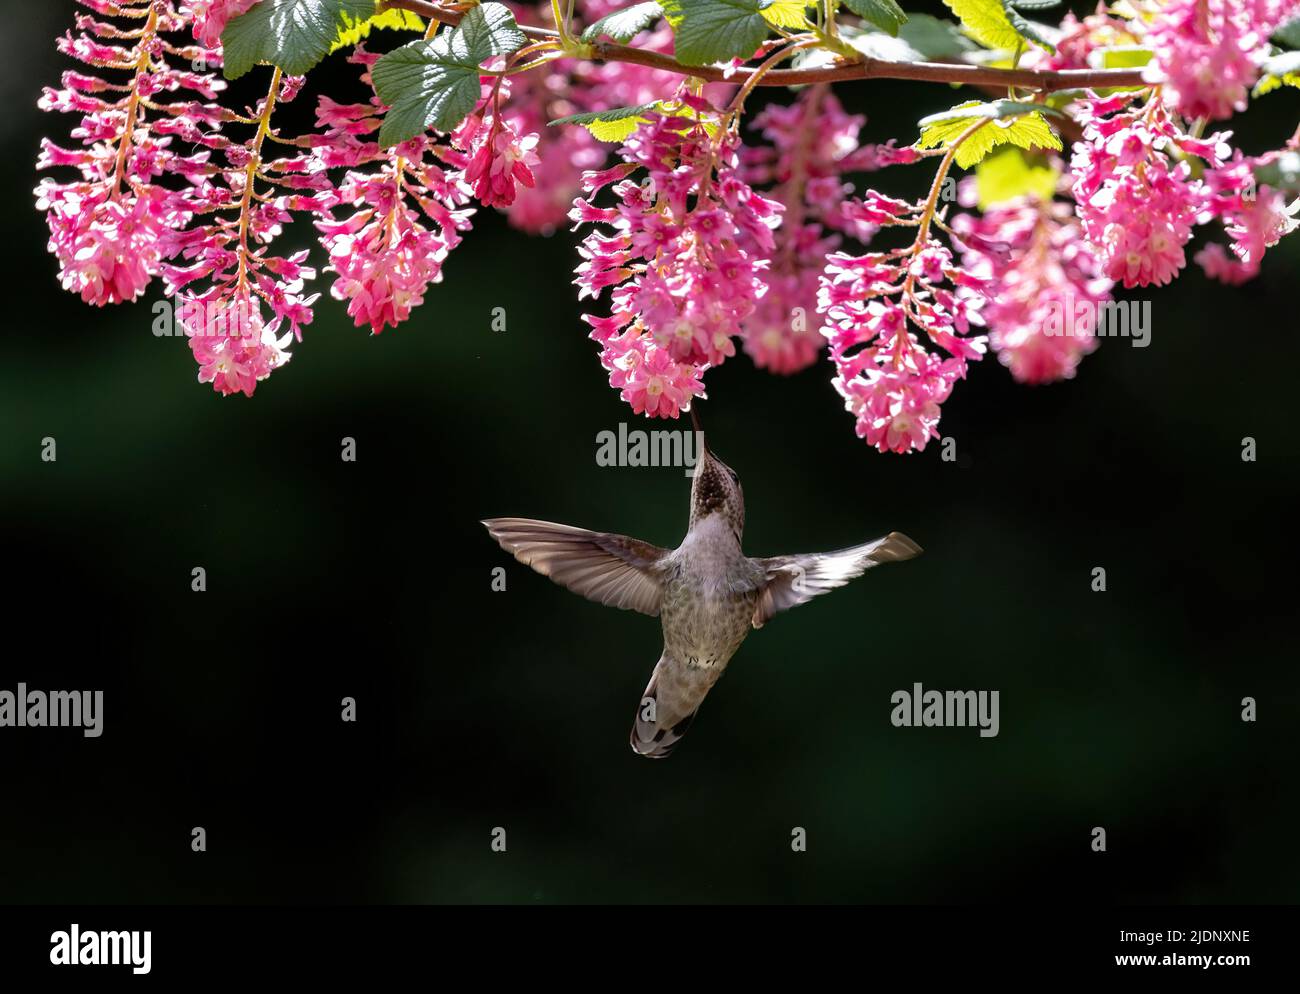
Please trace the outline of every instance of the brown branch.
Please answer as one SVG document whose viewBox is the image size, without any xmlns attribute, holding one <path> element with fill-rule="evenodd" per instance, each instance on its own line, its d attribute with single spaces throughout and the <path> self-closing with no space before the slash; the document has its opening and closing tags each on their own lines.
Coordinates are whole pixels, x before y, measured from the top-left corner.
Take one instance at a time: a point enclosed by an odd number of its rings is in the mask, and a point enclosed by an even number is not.
<svg viewBox="0 0 1300 994">
<path fill-rule="evenodd" d="M 896 62 L 863 56 L 860 60 L 814 69 L 784 69 L 767 71 L 755 84 L 761 86 L 788 86 L 865 79 L 894 79 L 949 83 L 1005 88 L 1009 86 L 1045 92 L 1077 88 L 1131 87 L 1144 85 L 1143 69 L 1057 70 L 1003 69 L 971 65 L 921 62 Z M 583 57 L 598 61 L 630 63 L 714 82 L 726 82 L 742 85 L 758 70 L 741 68 L 729 72 L 715 66 L 687 66 L 668 55 L 601 40 L 584 47 Z M 457 25 L 465 12 L 421 0 L 387 0 L 385 7 L 404 9 L 448 25 Z M 522 32 L 532 40 L 557 40 L 555 30 L 520 25 Z"/>
</svg>

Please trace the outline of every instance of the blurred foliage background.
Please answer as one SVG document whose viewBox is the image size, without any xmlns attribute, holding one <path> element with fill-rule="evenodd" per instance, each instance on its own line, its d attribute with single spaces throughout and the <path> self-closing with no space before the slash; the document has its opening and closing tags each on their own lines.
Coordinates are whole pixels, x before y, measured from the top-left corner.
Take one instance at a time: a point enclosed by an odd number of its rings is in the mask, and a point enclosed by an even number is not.
<svg viewBox="0 0 1300 994">
<path fill-rule="evenodd" d="M 68 731 L 0 730 L 0 899 L 9 901 L 422 902 L 972 902 L 989 900 L 1291 902 L 1298 898 L 1293 527 L 1297 447 L 1290 409 L 1298 237 L 1269 254 L 1260 280 L 1237 290 L 1208 283 L 1193 265 L 1171 289 L 1149 291 L 1155 328 L 1149 349 L 1108 339 L 1068 384 L 1022 388 L 992 359 L 976 365 L 945 406 L 942 432 L 957 439 L 959 461 L 876 454 L 856 438 L 823 364 L 788 380 L 758 372 L 743 356 L 710 373 L 704 414 L 712 445 L 744 478 L 749 553 L 827 550 L 903 529 L 927 552 L 778 619 L 746 643 L 670 762 L 648 763 L 628 751 L 627 727 L 661 643 L 657 620 L 593 606 L 507 559 L 476 523 L 484 515 L 526 515 L 622 532 L 672 546 L 686 528 L 688 482 L 678 469 L 598 469 L 595 436 L 633 418 L 604 381 L 570 286 L 575 236 L 529 239 L 485 212 L 413 321 L 371 338 L 326 298 L 291 363 L 248 398 L 222 398 L 200 384 L 184 341 L 153 336 L 151 302 L 99 311 L 60 291 L 30 195 L 40 134 L 65 139 L 69 121 L 36 111 L 37 94 L 67 66 L 52 44 L 73 18 L 70 3 L 30 5 L 1 37 L 8 322 L 0 365 L 0 496 L 9 582 L 0 687 L 105 689 L 105 735 L 94 741 Z M 891 727 L 889 695 L 912 686 L 1001 691 L 1001 734 Z M 880 82 L 842 87 L 845 104 L 870 116 L 863 140 L 912 139 L 915 120 L 963 98 L 943 87 Z M 1248 152 L 1280 146 L 1300 118 L 1300 92 L 1271 94 L 1233 127 Z M 322 83 L 355 77 L 336 55 L 294 109 L 305 118 Z M 916 192 L 929 180 L 923 166 L 880 176 L 888 193 Z M 359 722 L 340 722 L 341 697 L 358 699 Z M 1108 829 L 1109 852 L 1090 852 L 1092 826 Z M 191 827 L 207 828 L 209 852 L 190 852 Z M 489 851 L 492 827 L 507 828 L 508 853 Z M 492 567 L 507 565 L 508 592 L 491 592 Z M 208 569 L 208 593 L 190 592 L 193 566 Z M 42 437 L 57 438 L 58 463 L 40 462 Z M 1245 695 L 1259 700 L 1258 723 L 1239 720 Z M 357 439 L 358 463 L 340 461 L 341 437 Z M 1107 568 L 1108 592 L 1090 591 L 1092 567 Z M 791 853 L 792 827 L 808 830 L 808 852 Z M 1258 439 L 1258 462 L 1241 461 L 1242 437 Z M 507 331 L 491 331 L 491 308 L 506 308 Z"/>
</svg>

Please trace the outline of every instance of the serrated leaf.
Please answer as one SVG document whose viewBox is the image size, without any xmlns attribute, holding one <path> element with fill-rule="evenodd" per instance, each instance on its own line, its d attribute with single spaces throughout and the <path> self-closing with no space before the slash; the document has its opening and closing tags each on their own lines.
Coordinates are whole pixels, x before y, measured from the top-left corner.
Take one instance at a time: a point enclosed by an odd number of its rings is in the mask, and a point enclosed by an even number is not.
<svg viewBox="0 0 1300 994">
<path fill-rule="evenodd" d="M 485 3 L 471 9 L 454 30 L 444 31 L 431 40 L 414 41 L 381 57 L 371 70 L 378 97 L 389 107 L 378 135 L 383 148 L 413 138 L 431 127 L 444 132 L 453 130 L 474 108 L 480 96 L 480 65 L 487 59 L 516 50 L 527 41 L 516 24 L 512 13 L 502 3 Z"/>
<path fill-rule="evenodd" d="M 841 0 L 844 6 L 891 36 L 897 36 L 901 27 L 908 21 L 908 16 L 894 0 Z"/>
<path fill-rule="evenodd" d="M 957 58 L 978 47 L 954 23 L 924 14 L 912 14 L 899 31 L 899 37 L 921 54 L 924 60 L 931 61 Z"/>
<path fill-rule="evenodd" d="M 369 36 L 370 32 L 375 29 L 423 31 L 426 27 L 418 15 L 403 9 L 392 8 L 360 21 L 353 21 L 349 14 L 344 16 L 348 25 L 336 38 L 330 50 L 332 52 L 355 45 Z"/>
<path fill-rule="evenodd" d="M 804 12 L 807 5 L 806 0 L 772 0 L 761 12 L 763 17 L 767 22 L 775 27 L 790 29 L 800 29 L 806 27 L 807 23 Z"/>
<path fill-rule="evenodd" d="M 1050 52 L 1055 52 L 1055 42 L 1060 33 L 1048 26 L 1025 18 L 1019 11 L 1011 0 L 1002 0 L 1003 11 L 1008 21 L 1018 34 Z"/>
<path fill-rule="evenodd" d="M 659 101 L 631 107 L 622 107 L 601 111 L 572 115 L 549 121 L 550 126 L 573 124 L 581 125 L 600 141 L 611 142 L 619 142 L 625 140 L 640 124 L 649 120 L 645 115 L 649 112 L 661 110 L 662 105 Z"/>
<path fill-rule="evenodd" d="M 302 75 L 309 71 L 329 53 L 336 39 L 353 24 L 369 19 L 376 11 L 376 0 L 263 0 L 244 14 L 231 20 L 222 33 L 224 76 L 232 80 L 241 77 L 259 63 L 273 64 L 289 75 Z"/>
<path fill-rule="evenodd" d="M 620 43 L 631 41 L 636 35 L 652 26 L 664 13 L 662 6 L 655 0 L 650 2 L 640 3 L 628 8 L 613 12 L 601 18 L 585 29 L 581 36 L 581 41 L 591 43 L 603 35 L 607 35 Z"/>
<path fill-rule="evenodd" d="M 988 48 L 1013 51 L 1027 40 L 1050 49 L 1050 43 L 1040 42 L 1018 29 L 1009 18 L 1009 13 L 1023 23 L 1029 24 L 1011 8 L 1006 7 L 1002 0 L 944 0 L 945 5 L 954 12 L 969 35 Z M 1034 28 L 1030 28 L 1036 33 L 1040 33 Z"/>
<path fill-rule="evenodd" d="M 738 58 L 749 59 L 770 33 L 770 26 L 761 13 L 769 6 L 772 0 L 664 0 L 663 8 L 675 34 L 674 54 L 679 61 L 688 65 L 704 65 Z"/>
<path fill-rule="evenodd" d="M 1266 74 L 1262 75 L 1252 91 L 1252 97 L 1262 96 L 1286 86 L 1300 88 L 1300 74 L 1290 73 L 1280 76 Z"/>
<path fill-rule="evenodd" d="M 919 121 L 922 134 L 917 144 L 919 148 L 948 147 L 981 118 L 990 122 L 975 131 L 960 144 L 955 155 L 956 165 L 966 169 L 979 162 L 996 146 L 1010 144 L 1025 148 L 1050 148 L 1059 150 L 1063 148 L 1060 138 L 1054 133 L 1041 113 L 1043 106 L 1010 101 L 983 103 L 972 101 Z"/>
<path fill-rule="evenodd" d="M 1035 196 L 1042 200 L 1052 200 L 1060 173 L 1050 165 L 1030 163 L 1020 148 L 1006 147 L 989 155 L 977 164 L 975 173 L 978 205 L 981 210 L 1026 196 Z"/>
</svg>

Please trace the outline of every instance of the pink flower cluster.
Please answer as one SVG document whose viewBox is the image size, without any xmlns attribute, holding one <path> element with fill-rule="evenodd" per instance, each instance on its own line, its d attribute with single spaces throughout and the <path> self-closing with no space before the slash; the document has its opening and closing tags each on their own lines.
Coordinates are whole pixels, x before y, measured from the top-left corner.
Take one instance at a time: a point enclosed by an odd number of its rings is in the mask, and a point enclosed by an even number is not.
<svg viewBox="0 0 1300 994">
<path fill-rule="evenodd" d="M 164 264 L 162 271 L 169 295 L 174 296 L 194 356 L 200 367 L 199 378 L 224 395 L 240 392 L 251 396 L 255 385 L 289 359 L 285 349 L 291 339 L 301 340 L 302 327 L 311 322 L 316 295 L 304 296 L 305 281 L 315 278 L 315 270 L 305 265 L 308 253 L 304 250 L 286 257 L 270 254 L 268 248 L 291 219 L 290 197 L 257 195 L 256 182 L 275 182 L 278 174 L 289 176 L 306 170 L 305 157 L 295 156 L 270 161 L 263 153 L 267 122 L 276 104 L 292 100 L 301 89 L 302 79 L 287 77 L 254 108 L 253 118 L 259 125 L 243 144 L 215 134 L 207 139 L 223 159 L 190 176 L 191 186 L 177 197 L 197 217 L 205 220 L 184 230 L 169 232 L 163 243 L 164 254 L 183 263 Z M 269 322 L 262 315 L 263 304 L 272 312 Z M 299 186 L 293 179 L 280 179 L 288 187 Z M 319 179 L 307 183 L 320 187 L 326 185 Z"/>
<path fill-rule="evenodd" d="M 375 335 L 408 319 L 413 308 L 419 306 L 429 285 L 442 281 L 442 265 L 461 240 L 460 232 L 469 228 L 472 211 L 464 206 L 469 198 L 464 155 L 430 132 L 389 149 L 381 149 L 373 136 L 380 126 L 384 107 L 375 95 L 368 103 L 343 105 L 321 96 L 317 111 L 317 124 L 324 130 L 312 140 L 315 146 L 308 176 L 323 177 L 330 168 L 347 167 L 349 171 L 337 186 L 326 185 L 311 202 L 299 198 L 292 206 L 314 209 L 323 216 L 316 223 L 336 277 L 330 295 L 347 303 L 348 312 L 358 327 L 368 326 Z M 370 85 L 369 70 L 378 58 L 359 46 L 349 60 L 364 66 L 363 81 Z M 337 221 L 330 209 L 349 206 L 353 213 Z M 378 165 L 369 171 L 358 167 Z"/>
<path fill-rule="evenodd" d="M 757 193 L 738 175 L 736 137 L 725 130 L 714 137 L 707 125 L 716 113 L 704 98 L 681 93 L 678 113 L 651 113 L 619 150 L 623 163 L 608 170 L 584 175 L 583 188 L 591 196 L 612 183 L 618 204 L 604 209 L 578 197 L 569 217 L 578 225 L 592 221 L 606 225 L 613 231 L 592 230 L 582 242 L 577 277 L 580 299 L 599 296 L 605 287 L 613 287 L 610 316 L 584 315 L 602 349 L 601 362 L 610 374 L 610 382 L 638 414 L 674 417 L 703 391 L 701 374 L 735 354 L 734 338 L 764 292 L 763 270 L 773 246 L 772 230 L 779 222 L 779 205 Z M 628 178 L 640 169 L 645 173 L 640 183 Z"/>
<path fill-rule="evenodd" d="M 1128 109 L 1134 94 L 1122 93 L 1110 97 L 1089 99 L 1081 104 L 1079 115 L 1084 127 L 1084 139 L 1075 145 L 1072 162 L 1073 192 L 1085 234 L 1101 258 L 1105 275 L 1127 287 L 1169 284 L 1187 262 L 1184 248 L 1209 201 L 1205 183 L 1194 177 L 1189 157 L 1197 156 L 1213 167 L 1229 154 L 1225 134 L 1199 140 L 1181 131 L 1157 95 L 1150 96 L 1144 108 Z"/>
<path fill-rule="evenodd" d="M 1099 305 L 1111 298 L 1112 281 L 1101 274 L 1100 264 L 1066 203 L 1024 197 L 986 210 L 982 215 L 960 214 L 953 221 L 953 229 L 961 240 L 966 268 L 989 284 L 988 300 L 982 312 L 993 351 L 1019 383 L 1040 384 L 1072 378 L 1082 357 L 1096 348 L 1096 319 Z M 961 188 L 963 205 L 972 206 L 973 191 L 968 180 Z"/>
<path fill-rule="evenodd" d="M 805 88 L 791 105 L 771 103 L 752 122 L 768 144 L 744 147 L 741 160 L 746 181 L 787 207 L 765 279 L 767 291 L 758 301 L 753 313 L 742 321 L 744 348 L 758 366 L 784 376 L 795 373 L 814 363 L 825 346 L 814 319 L 824 259 L 839 247 L 845 234 L 867 244 L 878 227 L 845 210 L 846 198 L 853 186 L 842 179 L 845 173 L 873 170 L 892 163 L 914 161 L 916 150 L 860 144 L 859 135 L 866 118 L 846 113 L 826 84 Z"/>
<path fill-rule="evenodd" d="M 968 361 L 980 359 L 987 345 L 984 336 L 971 334 L 972 328 L 984 323 L 980 313 L 987 290 L 985 281 L 960 267 L 944 245 L 920 230 L 911 247 L 856 256 L 840 252 L 829 256 L 819 295 L 819 311 L 826 315 L 822 333 L 830 343 L 830 356 L 836 370 L 833 383 L 856 422 L 856 433 L 880 451 L 906 452 L 923 450 L 930 438 L 937 438 L 941 408 L 957 380 L 965 377 Z M 871 191 L 848 207 L 865 222 L 886 225 L 921 225 L 924 208 Z M 941 352 L 930 351 L 913 327 L 923 332 Z"/>
<path fill-rule="evenodd" d="M 136 300 L 161 269 L 163 233 L 188 223 L 190 209 L 156 180 L 165 173 L 187 177 L 204 168 L 204 154 L 185 156 L 172 150 L 172 135 L 184 135 L 220 114 L 219 108 L 197 102 L 159 104 L 160 95 L 185 89 L 212 100 L 225 85 L 213 76 L 172 67 L 167 58 L 178 51 L 164 42 L 163 33 L 183 30 L 185 23 L 170 2 L 79 0 L 95 14 L 129 17 L 130 28 L 86 14 L 76 15 L 76 35 L 70 32 L 57 41 L 59 52 L 95 67 L 110 67 L 130 73 L 126 81 L 118 82 L 76 71 L 64 72 L 60 88 L 46 88 L 39 104 L 42 109 L 79 115 L 79 124 L 73 132 L 81 147 L 64 148 L 45 138 L 37 169 L 71 168 L 80 176 L 70 183 L 44 178 L 36 189 L 37 207 L 45 213 L 50 232 L 49 249 L 59 262 L 59 277 L 64 287 L 95 306 Z M 201 54 L 181 49 L 182 57 Z"/>
<path fill-rule="evenodd" d="M 1145 33 L 1145 43 L 1155 52 L 1146 78 L 1163 84 L 1169 104 L 1189 120 L 1221 120 L 1246 109 L 1249 89 L 1257 80 L 1260 64 L 1269 53 L 1268 37 L 1282 22 L 1300 11 L 1297 0 L 1170 0 L 1160 8 Z"/>
<path fill-rule="evenodd" d="M 1266 250 L 1300 225 L 1295 215 L 1300 209 L 1300 199 L 1288 205 L 1286 196 L 1279 190 L 1258 182 L 1255 171 L 1273 163 L 1289 150 L 1293 155 L 1297 143 L 1293 141 L 1288 149 L 1250 158 L 1236 151 L 1232 160 L 1206 173 L 1209 207 L 1207 215 L 1220 220 L 1229 239 L 1228 249 L 1216 242 L 1208 244 L 1195 258 L 1210 277 L 1230 285 L 1239 285 L 1255 277 L 1259 272 L 1262 258 Z"/>
</svg>

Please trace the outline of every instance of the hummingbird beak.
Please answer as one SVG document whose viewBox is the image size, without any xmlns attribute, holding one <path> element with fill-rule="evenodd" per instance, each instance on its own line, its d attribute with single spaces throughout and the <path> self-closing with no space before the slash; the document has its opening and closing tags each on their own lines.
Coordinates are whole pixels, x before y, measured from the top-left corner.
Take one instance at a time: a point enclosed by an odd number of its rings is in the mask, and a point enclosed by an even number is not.
<svg viewBox="0 0 1300 994">
<path fill-rule="evenodd" d="M 691 403 L 690 412 L 694 432 L 696 433 L 702 445 L 703 451 L 710 456 L 712 455 L 698 417 L 695 403 Z"/>
</svg>

